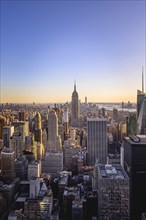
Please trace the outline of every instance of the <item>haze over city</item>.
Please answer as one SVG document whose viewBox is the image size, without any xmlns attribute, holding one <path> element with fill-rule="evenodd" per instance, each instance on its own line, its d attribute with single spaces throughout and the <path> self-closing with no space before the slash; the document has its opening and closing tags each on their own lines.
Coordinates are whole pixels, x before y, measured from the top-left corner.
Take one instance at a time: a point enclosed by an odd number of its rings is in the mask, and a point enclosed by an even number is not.
<svg viewBox="0 0 146 220">
<path fill-rule="evenodd" d="M 145 51 L 146 47 L 145 42 L 145 1 L 1 1 L 1 80 L 0 84 L 1 90 L 1 95 L 0 99 L 1 103 L 8 102 L 18 103 L 31 102 L 63 102 L 70 101 L 75 78 L 80 101 L 84 101 L 86 95 L 89 102 L 118 102 L 125 101 L 136 102 L 136 90 L 141 88 L 141 79 L 142 67 L 143 65 L 145 74 Z"/>
</svg>

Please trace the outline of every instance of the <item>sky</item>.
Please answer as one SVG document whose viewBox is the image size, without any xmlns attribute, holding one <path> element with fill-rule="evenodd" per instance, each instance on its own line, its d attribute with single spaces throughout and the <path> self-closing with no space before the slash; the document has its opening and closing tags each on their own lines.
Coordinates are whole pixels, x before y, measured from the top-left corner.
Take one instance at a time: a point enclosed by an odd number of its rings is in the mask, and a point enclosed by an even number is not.
<svg viewBox="0 0 146 220">
<path fill-rule="evenodd" d="M 63 102 L 70 101 L 74 86 L 75 79 L 80 101 L 84 102 L 86 95 L 89 102 L 136 102 L 136 97 L 137 89 L 141 89 L 142 67 L 143 66 L 145 75 L 146 43 L 146 4 L 144 0 L 138 1 L 131 0 L 119 1 L 121 0 L 93 1 L 63 1 L 23 0 L 15 1 L 1 0 L 1 37 L 0 52 L 1 57 L 0 80 L 0 103 L 30 103 L 34 102 L 38 103 Z"/>
</svg>

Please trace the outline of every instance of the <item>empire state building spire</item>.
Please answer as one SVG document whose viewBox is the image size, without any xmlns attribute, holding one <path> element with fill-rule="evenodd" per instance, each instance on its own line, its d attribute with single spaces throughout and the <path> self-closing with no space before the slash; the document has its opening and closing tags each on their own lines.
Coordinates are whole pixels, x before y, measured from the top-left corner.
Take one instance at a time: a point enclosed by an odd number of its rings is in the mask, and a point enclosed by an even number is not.
<svg viewBox="0 0 146 220">
<path fill-rule="evenodd" d="M 76 79 L 74 82 L 74 90 L 76 93 Z"/>
</svg>

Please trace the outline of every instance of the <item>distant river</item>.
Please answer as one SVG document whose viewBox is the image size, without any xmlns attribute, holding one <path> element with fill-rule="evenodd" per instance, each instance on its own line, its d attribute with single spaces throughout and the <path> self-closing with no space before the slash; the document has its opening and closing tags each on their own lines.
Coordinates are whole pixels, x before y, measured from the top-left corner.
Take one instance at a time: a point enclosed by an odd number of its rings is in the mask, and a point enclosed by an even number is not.
<svg viewBox="0 0 146 220">
<path fill-rule="evenodd" d="M 112 111 L 115 107 L 118 111 L 122 111 L 135 112 L 137 111 L 135 103 L 132 108 L 123 108 L 122 109 L 121 104 L 117 104 L 113 103 L 115 104 L 107 103 L 103 103 L 101 104 L 97 103 L 97 104 L 99 108 L 99 109 L 104 108 L 107 110 Z"/>
</svg>

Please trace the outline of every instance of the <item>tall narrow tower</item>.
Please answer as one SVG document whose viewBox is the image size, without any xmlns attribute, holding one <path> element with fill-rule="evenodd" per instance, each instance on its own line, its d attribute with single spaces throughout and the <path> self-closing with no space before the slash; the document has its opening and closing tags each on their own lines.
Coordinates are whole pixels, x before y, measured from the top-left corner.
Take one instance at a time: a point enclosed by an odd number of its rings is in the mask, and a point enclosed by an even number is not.
<svg viewBox="0 0 146 220">
<path fill-rule="evenodd" d="M 88 158 L 88 162 L 90 165 L 94 165 L 96 161 L 97 158 L 99 162 L 99 163 L 106 164 L 107 160 L 107 120 L 104 118 L 87 118 L 87 148 Z"/>
<path fill-rule="evenodd" d="M 76 81 L 74 84 L 74 90 L 72 94 L 72 98 L 71 109 L 71 123 L 73 127 L 78 127 L 79 123 L 79 105 L 78 94 L 76 90 Z"/>
<path fill-rule="evenodd" d="M 2 139 L 3 133 L 3 129 L 6 125 L 6 118 L 0 115 L 0 139 Z"/>
<path fill-rule="evenodd" d="M 1 173 L 3 177 L 6 181 L 9 181 L 14 180 L 15 176 L 15 168 L 14 163 L 15 159 L 15 155 L 14 151 L 10 148 L 4 147 L 2 151 L 1 152 Z"/>
<path fill-rule="evenodd" d="M 50 143 L 50 144 L 54 146 L 55 145 L 56 137 L 58 134 L 58 118 L 56 113 L 55 110 L 51 110 L 49 113 L 48 118 L 48 139 Z"/>
<path fill-rule="evenodd" d="M 35 130 L 34 135 L 36 143 L 37 142 L 42 143 L 42 129 L 41 120 L 41 116 L 39 112 L 37 112 L 34 119 L 35 119 Z"/>
<path fill-rule="evenodd" d="M 57 151 L 57 152 L 61 150 L 61 140 L 59 135 L 58 134 L 58 118 L 56 113 L 55 110 L 52 109 L 49 113 L 48 116 L 48 138 L 49 150 Z"/>
<path fill-rule="evenodd" d="M 146 97 L 146 93 L 144 91 L 144 79 L 143 66 L 142 69 L 142 91 L 138 90 L 137 91 L 137 119 L 138 119 L 141 108 L 143 102 Z"/>
<path fill-rule="evenodd" d="M 146 93 L 144 91 L 144 81 L 143 66 L 142 68 L 142 91 L 138 90 L 137 93 L 137 134 L 146 134 Z"/>
</svg>

